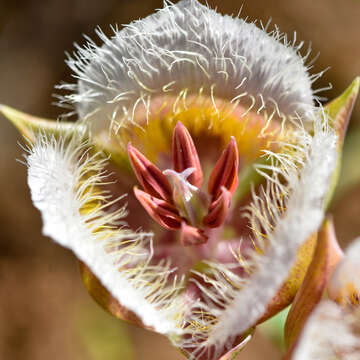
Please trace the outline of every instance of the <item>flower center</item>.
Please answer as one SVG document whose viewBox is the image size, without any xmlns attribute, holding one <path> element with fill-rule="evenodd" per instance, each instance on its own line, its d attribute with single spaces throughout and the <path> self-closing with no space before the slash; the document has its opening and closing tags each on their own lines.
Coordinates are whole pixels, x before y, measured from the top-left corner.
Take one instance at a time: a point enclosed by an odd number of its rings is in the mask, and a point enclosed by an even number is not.
<svg viewBox="0 0 360 360">
<path fill-rule="evenodd" d="M 239 156 L 236 142 L 233 136 L 210 173 L 206 191 L 202 188 L 203 182 L 203 173 L 197 151 L 190 133 L 182 123 L 178 122 L 174 129 L 172 139 L 172 161 L 173 169 L 166 169 L 162 171 L 149 160 L 138 150 L 129 143 L 128 148 L 128 153 L 132 167 L 143 190 L 134 186 L 134 192 L 136 197 L 147 212 L 158 224 L 168 230 L 181 232 L 180 238 L 183 246 L 199 245 L 207 242 L 209 230 L 223 225 L 227 217 L 231 205 L 232 197 L 238 185 Z"/>
<path fill-rule="evenodd" d="M 111 184 L 107 185 L 113 198 L 133 191 L 134 196 L 128 196 L 127 208 L 128 214 L 127 223 L 130 228 L 149 231 L 153 234 L 154 254 L 151 262 L 170 260 L 176 270 L 173 276 L 187 276 L 190 269 L 203 269 L 208 260 L 238 266 L 240 257 L 243 261 L 257 246 L 255 239 L 262 237 L 262 227 L 249 219 L 251 202 L 261 196 L 261 188 L 267 176 L 271 174 L 272 165 L 265 152 L 278 153 L 282 143 L 292 143 L 292 130 L 288 126 L 282 131 L 282 123 L 274 118 L 271 122 L 264 116 L 248 111 L 238 104 L 232 106 L 215 97 L 216 107 L 210 99 L 204 96 L 193 97 L 189 95 L 182 101 L 170 97 L 153 99 L 146 117 L 140 104 L 134 111 L 134 121 L 125 123 L 109 137 L 107 133 L 102 133 L 100 141 L 106 142 L 106 147 L 111 155 Z"/>
</svg>

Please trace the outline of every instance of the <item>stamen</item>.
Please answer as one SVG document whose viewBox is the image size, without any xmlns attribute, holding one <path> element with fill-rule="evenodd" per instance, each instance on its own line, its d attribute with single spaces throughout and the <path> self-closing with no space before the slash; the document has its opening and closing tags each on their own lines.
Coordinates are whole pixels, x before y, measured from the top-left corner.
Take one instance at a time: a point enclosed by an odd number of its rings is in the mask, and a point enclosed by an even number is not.
<svg viewBox="0 0 360 360">
<path fill-rule="evenodd" d="M 144 190 L 134 188 L 135 195 L 149 215 L 159 224 L 169 230 L 181 230 L 180 240 L 183 246 L 197 245 L 205 243 L 208 238 L 202 228 L 215 228 L 220 226 L 225 222 L 231 203 L 233 195 L 238 185 L 238 178 L 239 156 L 235 138 L 231 137 L 230 142 L 216 163 L 209 180 L 208 187 L 209 194 L 203 193 L 199 187 L 203 181 L 203 175 L 197 151 L 190 134 L 182 123 L 178 122 L 174 129 L 172 146 L 173 150 L 174 169 L 167 169 L 162 172 L 136 149 L 129 144 L 128 149 L 129 157 L 135 173 Z"/>
<path fill-rule="evenodd" d="M 237 146 L 235 138 L 232 136 L 230 142 L 216 163 L 214 168 L 210 176 L 208 184 L 208 192 L 212 195 L 215 200 L 221 196 L 222 192 L 222 187 L 224 187 L 233 195 L 238 185 L 238 176 L 239 158 Z"/>
<path fill-rule="evenodd" d="M 201 229 L 196 228 L 186 224 L 184 221 L 181 225 L 181 242 L 183 246 L 188 246 L 199 245 L 203 244 L 207 242 L 208 238 Z"/>
<path fill-rule="evenodd" d="M 182 221 L 175 206 L 166 201 L 156 198 L 141 190 L 134 186 L 134 193 L 136 197 L 147 212 L 155 221 L 165 228 L 169 230 L 176 230 L 180 229 Z"/>
<path fill-rule="evenodd" d="M 160 198 L 167 201 L 172 202 L 172 191 L 171 186 L 165 175 L 152 163 L 140 152 L 130 144 L 128 144 L 128 153 L 131 163 L 133 169 L 138 180 L 143 187 L 146 192 L 155 197 Z"/>
<path fill-rule="evenodd" d="M 188 180 L 189 183 L 199 188 L 201 187 L 203 180 L 203 175 L 200 163 L 198 154 L 191 136 L 189 132 L 185 126 L 180 122 L 178 122 L 174 129 L 172 142 L 173 162 L 175 171 L 180 173 L 189 168 L 195 168 L 191 175 L 189 175 Z"/>
<path fill-rule="evenodd" d="M 232 198 L 232 195 L 223 185 L 221 189 L 222 192 L 220 196 L 210 205 L 208 214 L 203 220 L 203 224 L 211 228 L 215 228 L 218 227 L 224 223 L 230 207 Z"/>
</svg>

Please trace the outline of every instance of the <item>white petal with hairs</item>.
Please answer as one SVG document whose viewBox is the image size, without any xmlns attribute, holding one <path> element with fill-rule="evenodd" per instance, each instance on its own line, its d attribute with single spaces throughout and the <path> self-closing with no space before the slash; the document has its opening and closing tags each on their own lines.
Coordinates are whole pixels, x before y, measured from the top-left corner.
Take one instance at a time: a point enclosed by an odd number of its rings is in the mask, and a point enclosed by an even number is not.
<svg viewBox="0 0 360 360">
<path fill-rule="evenodd" d="M 170 264 L 148 265 L 152 254 L 151 233 L 135 232 L 127 228 L 124 219 L 126 215 L 125 206 L 115 211 L 109 210 L 111 204 L 107 200 L 107 194 L 99 190 L 107 175 L 103 170 L 106 162 L 100 154 L 90 155 L 88 144 L 75 137 L 71 139 L 65 137 L 58 139 L 41 134 L 34 145 L 30 148 L 27 156 L 28 170 L 28 181 L 34 205 L 40 210 L 43 222 L 43 234 L 48 236 L 63 246 L 72 250 L 77 257 L 86 264 L 108 290 L 121 304 L 134 312 L 146 326 L 153 327 L 157 332 L 172 336 L 182 332 L 179 316 L 183 310 L 182 304 L 176 300 L 176 294 L 182 286 L 175 282 L 169 284 L 168 278 L 171 273 Z"/>
<path fill-rule="evenodd" d="M 312 82 L 321 75 L 309 76 L 305 58 L 298 55 L 303 42 L 296 45 L 296 35 L 292 42 L 276 28 L 268 33 L 260 29 L 253 23 L 248 23 L 241 19 L 219 14 L 195 0 L 183 0 L 174 5 L 167 5 L 156 13 L 142 20 L 134 21 L 121 30 L 115 29 L 112 38 L 107 38 L 99 28 L 96 32 L 104 44 L 99 47 L 90 39 L 85 47 L 77 47 L 77 51 L 68 60 L 68 64 L 78 80 L 77 84 L 61 85 L 60 88 L 71 90 L 73 94 L 63 97 L 61 103 L 73 103 L 80 118 L 90 118 L 97 128 L 107 127 L 107 120 L 120 124 L 124 121 L 134 121 L 135 108 L 143 106 L 148 110 L 152 99 L 160 95 L 173 95 L 202 92 L 212 97 L 224 98 L 233 101 L 240 100 L 255 110 L 278 116 L 302 116 L 305 120 L 312 114 L 314 98 L 311 88 Z"/>
</svg>

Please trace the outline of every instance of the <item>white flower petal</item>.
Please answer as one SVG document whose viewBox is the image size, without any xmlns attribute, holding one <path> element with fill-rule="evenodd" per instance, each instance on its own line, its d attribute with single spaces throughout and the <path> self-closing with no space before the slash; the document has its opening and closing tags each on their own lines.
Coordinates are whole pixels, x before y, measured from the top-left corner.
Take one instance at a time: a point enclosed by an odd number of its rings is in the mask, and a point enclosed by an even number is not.
<svg viewBox="0 0 360 360">
<path fill-rule="evenodd" d="M 179 313 L 183 310 L 182 304 L 175 298 L 180 286 L 178 283 L 168 284 L 168 277 L 171 272 L 169 265 L 154 265 L 149 263 L 151 256 L 151 234 L 127 230 L 122 226 L 126 212 L 124 208 L 114 212 L 107 211 L 106 194 L 92 193 L 104 180 L 105 176 L 103 170 L 106 161 L 97 155 L 90 155 L 85 151 L 88 144 L 78 142 L 75 137 L 71 141 L 65 138 L 57 139 L 40 134 L 34 146 L 30 148 L 27 158 L 28 168 L 28 182 L 34 204 L 40 211 L 43 219 L 43 233 L 65 247 L 71 249 L 78 258 L 85 263 L 114 297 L 124 306 L 138 315 L 145 325 L 153 327 L 155 331 L 172 336 L 182 333 Z M 89 207 L 95 201 L 99 201 L 104 206 Z M 87 211 L 82 210 L 87 206 Z"/>
<path fill-rule="evenodd" d="M 327 289 L 329 297 L 335 301 L 339 301 L 345 304 L 351 303 L 351 296 L 356 294 L 360 295 L 360 238 L 356 238 L 346 250 L 344 258 L 336 268 L 329 281 Z"/>
<path fill-rule="evenodd" d="M 257 267 L 248 279 L 238 278 L 219 265 L 213 264 L 215 280 L 207 279 L 213 286 L 203 290 L 209 299 L 203 306 L 204 312 L 211 314 L 210 319 L 217 319 L 213 323 L 205 321 L 200 317 L 196 320 L 203 325 L 205 331 L 196 335 L 202 345 L 195 351 L 197 356 L 212 347 L 214 352 L 214 359 L 222 353 L 224 348 L 230 349 L 235 338 L 256 324 L 265 311 L 267 306 L 287 277 L 290 270 L 296 259 L 298 249 L 309 236 L 319 228 L 323 219 L 324 211 L 324 200 L 327 194 L 332 175 L 337 163 L 337 152 L 336 147 L 337 137 L 334 131 L 323 124 L 320 118 L 315 121 L 315 133 L 313 137 L 304 131 L 302 139 L 298 144 L 299 158 L 289 158 L 287 154 L 282 155 L 274 154 L 278 161 L 285 165 L 281 168 L 277 166 L 262 199 L 255 196 L 253 204 L 251 219 L 259 228 L 259 234 L 257 244 L 264 242 L 264 254 L 258 255 L 254 254 L 252 261 Z M 288 183 L 286 187 L 279 181 L 279 172 Z M 299 162 L 304 162 L 300 171 Z M 285 211 L 279 210 L 287 206 Z M 262 237 L 266 238 L 265 242 Z"/>
<path fill-rule="evenodd" d="M 97 122 L 97 126 L 106 126 L 104 119 L 113 120 L 118 117 L 132 120 L 136 107 L 142 105 L 148 108 L 151 99 L 162 94 L 172 94 L 176 96 L 181 92 L 197 94 L 200 90 L 210 96 L 234 100 L 238 98 L 268 113 L 275 112 L 283 116 L 300 115 L 307 119 L 312 112 L 313 107 L 312 80 L 309 76 L 303 58 L 297 53 L 302 44 L 298 46 L 289 42 L 277 29 L 268 34 L 251 23 L 247 23 L 242 19 L 223 16 L 194 0 L 183 0 L 174 5 L 167 5 L 156 13 L 142 20 L 135 21 L 120 31 L 116 30 L 113 38 L 107 38 L 100 30 L 96 31 L 104 44 L 98 48 L 92 40 L 83 48 L 78 47 L 73 59 L 69 58 L 68 63 L 78 79 L 78 84 L 59 87 L 74 90 L 74 94 L 66 96 L 62 101 L 75 103 L 80 118 L 88 117 Z"/>
<path fill-rule="evenodd" d="M 332 359 L 357 360 L 360 358 L 360 346 L 359 325 L 360 317 L 358 312 L 354 313 L 348 313 L 335 303 L 328 301 L 322 301 L 317 307 L 309 318 L 302 333 L 293 356 L 292 360 L 328 360 Z"/>
</svg>

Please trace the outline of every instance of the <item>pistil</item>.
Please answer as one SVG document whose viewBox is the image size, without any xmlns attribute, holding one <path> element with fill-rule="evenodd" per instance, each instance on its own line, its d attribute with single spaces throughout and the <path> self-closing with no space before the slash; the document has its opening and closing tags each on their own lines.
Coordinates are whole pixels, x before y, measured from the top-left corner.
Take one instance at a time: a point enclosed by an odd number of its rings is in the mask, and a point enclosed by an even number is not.
<svg viewBox="0 0 360 360">
<path fill-rule="evenodd" d="M 197 212 L 194 206 L 196 201 L 195 198 L 200 190 L 195 186 L 190 183 L 187 179 L 195 172 L 195 168 L 188 168 L 180 173 L 174 170 L 168 169 L 163 172 L 163 174 L 170 178 L 173 185 L 173 200 L 181 215 L 189 221 L 194 226 L 198 224 L 199 217 Z"/>
</svg>

